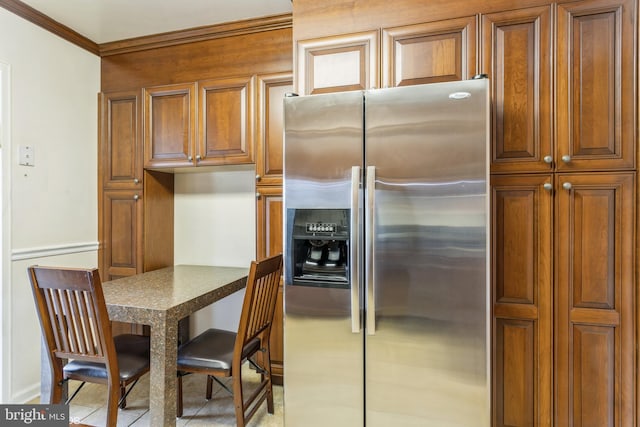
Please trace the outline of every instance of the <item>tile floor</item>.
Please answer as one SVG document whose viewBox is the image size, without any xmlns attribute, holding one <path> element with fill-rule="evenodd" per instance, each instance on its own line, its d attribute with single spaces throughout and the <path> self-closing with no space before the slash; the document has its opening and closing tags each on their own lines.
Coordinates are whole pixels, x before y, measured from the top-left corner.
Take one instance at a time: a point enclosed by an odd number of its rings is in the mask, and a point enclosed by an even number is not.
<svg viewBox="0 0 640 427">
<path fill-rule="evenodd" d="M 202 427 L 235 426 L 235 415 L 232 396 L 218 385 L 214 383 L 214 392 L 211 400 L 205 400 L 206 376 L 193 374 L 183 378 L 184 383 L 184 415 L 176 420 L 177 427 L 187 426 L 192 427 Z M 70 417 L 72 422 L 87 424 L 98 427 L 105 425 L 106 386 L 87 383 L 70 404 Z M 118 427 L 124 426 L 139 427 L 155 427 L 150 425 L 149 402 L 148 394 L 149 378 L 148 373 L 138 383 L 127 397 L 127 408 L 118 412 Z M 273 415 L 267 413 L 265 401 L 249 423 L 247 427 L 283 427 L 283 390 L 281 386 L 273 386 L 275 411 Z M 258 383 L 258 375 L 245 364 L 243 368 L 243 382 L 246 378 L 246 388 L 250 389 L 252 383 Z M 69 387 L 69 394 L 73 392 L 79 383 L 72 380 Z M 232 379 L 223 379 L 230 387 Z"/>
</svg>

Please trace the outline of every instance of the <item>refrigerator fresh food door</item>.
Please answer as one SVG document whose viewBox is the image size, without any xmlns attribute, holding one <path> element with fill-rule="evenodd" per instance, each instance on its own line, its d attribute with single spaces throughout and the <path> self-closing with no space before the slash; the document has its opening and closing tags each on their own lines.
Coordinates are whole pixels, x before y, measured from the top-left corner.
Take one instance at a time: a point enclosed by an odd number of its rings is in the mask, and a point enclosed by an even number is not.
<svg viewBox="0 0 640 427">
<path fill-rule="evenodd" d="M 363 92 L 344 93 L 285 98 L 284 187 L 285 229 L 284 250 L 285 255 L 284 388 L 285 425 L 290 426 L 352 427 L 364 425 L 364 351 L 360 297 L 360 226 L 362 193 L 360 189 L 363 163 Z"/>
<path fill-rule="evenodd" d="M 365 273 L 367 310 L 365 363 L 366 427 L 411 426 L 432 426 L 481 427 L 490 425 L 490 408 L 488 274 L 488 79 L 475 80 L 378 90 L 365 93 L 365 161 L 369 188 L 365 189 L 365 239 L 366 261 Z"/>
</svg>

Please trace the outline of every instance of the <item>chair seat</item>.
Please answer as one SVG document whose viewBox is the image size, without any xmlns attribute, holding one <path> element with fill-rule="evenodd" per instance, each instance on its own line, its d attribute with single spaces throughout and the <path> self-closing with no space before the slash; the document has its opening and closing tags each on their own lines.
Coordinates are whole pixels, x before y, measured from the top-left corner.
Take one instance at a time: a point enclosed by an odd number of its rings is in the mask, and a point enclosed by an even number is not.
<svg viewBox="0 0 640 427">
<path fill-rule="evenodd" d="M 147 336 L 128 334 L 114 336 L 114 340 L 118 363 L 121 381 L 126 381 L 137 376 L 143 371 L 148 370 L 150 363 L 150 338 Z M 78 378 L 89 377 L 107 379 L 107 372 L 105 363 L 90 362 L 79 360 L 73 360 L 64 366 L 64 376 L 70 378 Z"/>
<path fill-rule="evenodd" d="M 234 347 L 237 333 L 229 331 L 211 328 L 200 334 L 181 346 L 178 350 L 178 356 L 177 360 L 178 370 L 182 367 L 187 368 L 200 368 L 210 370 L 231 370 Z M 247 343 L 244 348 L 243 354 L 243 358 L 256 352 L 260 347 L 260 340 L 256 338 Z"/>
</svg>

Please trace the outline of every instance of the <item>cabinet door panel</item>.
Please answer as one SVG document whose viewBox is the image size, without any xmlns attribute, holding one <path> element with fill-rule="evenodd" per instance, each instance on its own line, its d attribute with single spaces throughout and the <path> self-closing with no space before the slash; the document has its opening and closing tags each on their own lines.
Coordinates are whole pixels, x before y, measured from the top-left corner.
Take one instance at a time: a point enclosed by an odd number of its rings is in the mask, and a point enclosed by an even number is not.
<svg viewBox="0 0 640 427">
<path fill-rule="evenodd" d="M 633 424 L 633 384 L 631 380 L 634 370 L 634 261 L 632 255 L 634 250 L 635 192 L 634 173 L 560 174 L 557 185 L 556 210 L 557 214 L 555 299 L 556 303 L 555 329 L 556 425 L 597 426 L 625 426 Z"/>
<path fill-rule="evenodd" d="M 378 39 L 378 30 L 366 32 L 299 41 L 297 43 L 297 80 L 298 94 L 303 95 L 344 91 L 361 90 L 378 87 L 379 74 Z"/>
<path fill-rule="evenodd" d="M 281 253 L 283 249 L 283 209 L 282 188 L 275 187 L 258 187 L 257 210 L 257 228 L 256 232 L 257 240 L 257 259 Z M 283 350 L 283 313 L 282 282 L 281 284 L 270 339 L 270 343 L 273 379 L 278 384 L 282 384 L 284 371 L 283 366 L 284 355 Z"/>
<path fill-rule="evenodd" d="M 468 79 L 476 73 L 476 17 L 462 18 L 386 29 L 382 30 L 382 87 L 402 86 Z"/>
<path fill-rule="evenodd" d="M 195 84 L 178 84 L 144 89 L 144 117 L 145 141 L 144 146 L 145 168 L 155 168 L 188 166 L 192 165 L 194 137 L 195 133 Z"/>
<path fill-rule="evenodd" d="M 551 244 L 552 232 L 552 192 L 543 188 L 553 182 L 550 175 L 505 175 L 492 177 L 492 291 L 494 319 L 493 384 L 493 400 L 494 426 L 551 426 L 551 391 L 552 287 Z"/>
<path fill-rule="evenodd" d="M 256 172 L 259 185 L 282 185 L 283 161 L 283 99 L 285 94 L 293 92 L 292 75 L 290 72 L 258 76 L 258 110 L 256 140 Z"/>
<path fill-rule="evenodd" d="M 106 191 L 103 196 L 104 204 L 104 248 L 103 252 L 106 277 L 101 277 L 105 282 L 119 277 L 132 275 L 143 271 L 141 263 L 142 256 L 140 243 L 143 217 L 142 208 L 142 200 L 139 196 L 141 191 L 129 190 L 131 191 Z"/>
<path fill-rule="evenodd" d="M 253 163 L 253 107 L 254 77 L 242 78 L 217 79 L 199 82 L 199 119 L 198 148 L 196 160 L 197 165 L 211 165 Z"/>
<path fill-rule="evenodd" d="M 593 0 L 558 5 L 558 61 L 557 84 L 558 109 L 557 122 L 557 156 L 567 161 L 558 161 L 558 170 L 633 168 L 635 164 L 634 124 L 634 1 L 615 1 Z"/>
<path fill-rule="evenodd" d="M 101 160 L 99 164 L 103 185 L 106 189 L 129 188 L 142 185 L 142 144 L 140 138 L 139 118 L 140 112 L 140 90 L 123 92 L 105 93 L 99 94 L 100 118 L 100 155 Z"/>
<path fill-rule="evenodd" d="M 482 72 L 487 73 L 491 81 L 492 101 L 492 147 L 491 170 L 497 172 L 551 171 L 553 163 L 552 155 L 552 103 L 551 90 L 552 85 L 551 52 L 552 29 L 551 24 L 551 8 L 547 6 L 483 15 L 482 20 Z"/>
</svg>

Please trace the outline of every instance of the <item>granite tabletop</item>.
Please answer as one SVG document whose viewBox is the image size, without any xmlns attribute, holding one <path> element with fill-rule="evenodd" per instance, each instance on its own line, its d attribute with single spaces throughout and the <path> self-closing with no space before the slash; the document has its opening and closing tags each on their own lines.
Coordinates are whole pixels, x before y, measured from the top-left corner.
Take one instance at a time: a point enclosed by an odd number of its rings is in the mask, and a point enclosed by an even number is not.
<svg viewBox="0 0 640 427">
<path fill-rule="evenodd" d="M 244 288 L 249 268 L 214 266 L 190 265 L 176 265 L 140 274 L 109 281 L 103 283 L 103 290 L 110 318 L 116 320 L 147 324 L 154 323 L 149 316 L 166 316 L 182 318 L 213 302 Z"/>
</svg>

